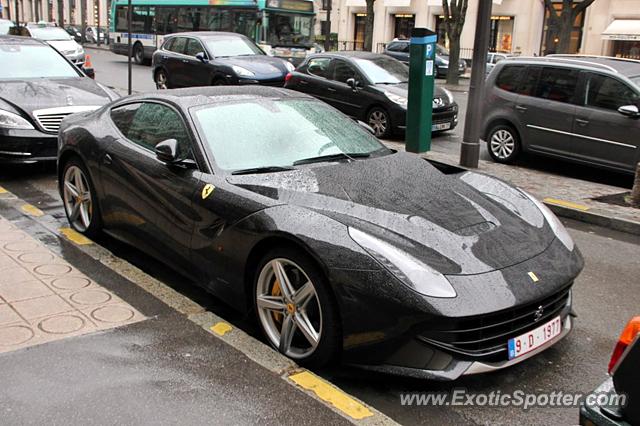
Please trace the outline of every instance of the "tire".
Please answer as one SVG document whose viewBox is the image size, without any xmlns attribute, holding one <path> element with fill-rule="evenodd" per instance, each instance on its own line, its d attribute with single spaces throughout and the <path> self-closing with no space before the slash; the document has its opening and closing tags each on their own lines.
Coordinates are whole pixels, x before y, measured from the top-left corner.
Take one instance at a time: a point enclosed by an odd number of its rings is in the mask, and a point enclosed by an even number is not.
<svg viewBox="0 0 640 426">
<path fill-rule="evenodd" d="M 505 124 L 500 124 L 491 128 L 487 135 L 487 149 L 490 156 L 495 162 L 508 164 L 513 162 L 521 154 L 521 144 L 519 136 L 517 132 L 512 126 Z"/>
<path fill-rule="evenodd" d="M 163 90 L 170 89 L 170 87 L 167 73 L 162 69 L 161 69 L 156 72 L 155 78 L 156 88 L 159 90 Z"/>
<path fill-rule="evenodd" d="M 389 115 L 385 109 L 378 107 L 374 107 L 368 112 L 367 117 L 366 123 L 374 130 L 374 133 L 377 138 L 385 138 L 391 135 L 392 123 Z"/>
<path fill-rule="evenodd" d="M 326 279 L 319 267 L 307 256 L 300 254 L 300 251 L 287 247 L 270 250 L 258 264 L 254 278 L 253 293 L 253 302 L 258 323 L 266 339 L 272 347 L 301 364 L 311 367 L 320 367 L 329 364 L 338 357 L 341 347 L 341 330 L 337 306 Z M 285 324 L 289 324 L 292 331 L 288 340 L 282 337 Z M 289 283 L 286 291 L 281 283 L 283 274 Z M 299 293 L 300 288 L 306 289 Z"/>
<path fill-rule="evenodd" d="M 226 80 L 227 79 L 225 79 L 221 77 L 216 77 L 212 82 L 212 86 L 224 86 L 228 84 Z"/>
<path fill-rule="evenodd" d="M 61 185 L 64 210 L 71 227 L 76 231 L 81 233 L 89 237 L 93 237 L 97 236 L 102 228 L 102 221 L 100 209 L 96 196 L 95 187 L 86 168 L 81 160 L 77 157 L 73 157 L 66 162 L 63 167 Z"/>
<path fill-rule="evenodd" d="M 133 58 L 135 63 L 139 65 L 143 65 L 145 61 L 144 54 L 144 49 L 141 43 L 136 43 L 133 48 L 133 53 L 132 51 Z"/>
</svg>

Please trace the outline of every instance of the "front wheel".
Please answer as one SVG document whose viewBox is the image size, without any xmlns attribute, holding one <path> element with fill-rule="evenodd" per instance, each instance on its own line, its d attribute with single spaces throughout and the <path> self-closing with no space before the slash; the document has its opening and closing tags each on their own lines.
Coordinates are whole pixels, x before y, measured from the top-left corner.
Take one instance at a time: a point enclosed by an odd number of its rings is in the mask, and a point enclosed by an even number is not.
<svg viewBox="0 0 640 426">
<path fill-rule="evenodd" d="M 521 149 L 520 139 L 514 128 L 509 125 L 500 124 L 495 126 L 488 132 L 487 143 L 488 152 L 494 161 L 501 163 L 511 163 L 519 156 Z"/>
<path fill-rule="evenodd" d="M 320 367 L 333 361 L 339 352 L 340 344 L 340 329 L 336 304 L 328 289 L 328 284 L 319 268 L 308 258 L 291 249 L 283 248 L 273 250 L 266 255 L 259 264 L 254 284 L 254 304 L 258 320 L 264 334 L 270 344 L 281 353 L 307 366 Z"/>
<path fill-rule="evenodd" d="M 391 121 L 388 113 L 384 109 L 377 107 L 368 112 L 367 119 L 367 123 L 374 131 L 375 136 L 379 138 L 384 138 L 389 136 L 391 132 Z"/>
<path fill-rule="evenodd" d="M 94 236 L 98 234 L 101 228 L 101 219 L 95 192 L 93 184 L 85 167 L 78 158 L 73 158 L 64 165 L 62 185 L 63 201 L 66 215 L 69 222 L 73 229 L 88 236 Z"/>
<path fill-rule="evenodd" d="M 155 81 L 157 89 L 162 90 L 164 90 L 169 89 L 168 78 L 166 72 L 163 70 L 159 70 L 156 74 Z"/>
</svg>

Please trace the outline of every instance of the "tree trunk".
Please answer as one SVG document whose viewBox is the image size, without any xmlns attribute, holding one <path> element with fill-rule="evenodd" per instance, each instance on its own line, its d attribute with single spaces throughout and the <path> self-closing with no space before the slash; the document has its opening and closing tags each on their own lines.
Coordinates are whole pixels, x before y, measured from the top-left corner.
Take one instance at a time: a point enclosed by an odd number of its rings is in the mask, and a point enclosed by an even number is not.
<svg viewBox="0 0 640 426">
<path fill-rule="evenodd" d="M 374 4 L 375 0 L 366 0 L 366 16 L 365 27 L 364 46 L 364 50 L 368 51 L 372 51 L 373 43 L 374 17 Z M 355 51 L 356 46 L 354 46 Z"/>
<path fill-rule="evenodd" d="M 571 38 L 573 27 L 573 21 L 574 16 L 570 7 L 568 10 L 563 10 L 562 14 L 559 20 L 559 28 L 557 28 L 557 35 L 559 39 L 557 49 L 557 53 L 570 53 Z"/>
<path fill-rule="evenodd" d="M 457 85 L 459 81 L 458 65 L 460 57 L 460 34 L 455 34 L 455 32 L 449 35 L 449 63 L 447 75 L 446 82 L 451 85 Z"/>
<path fill-rule="evenodd" d="M 630 201 L 631 205 L 636 207 L 640 207 L 640 163 L 639 161 L 636 167 L 636 170 L 633 188 L 631 192 Z"/>
</svg>

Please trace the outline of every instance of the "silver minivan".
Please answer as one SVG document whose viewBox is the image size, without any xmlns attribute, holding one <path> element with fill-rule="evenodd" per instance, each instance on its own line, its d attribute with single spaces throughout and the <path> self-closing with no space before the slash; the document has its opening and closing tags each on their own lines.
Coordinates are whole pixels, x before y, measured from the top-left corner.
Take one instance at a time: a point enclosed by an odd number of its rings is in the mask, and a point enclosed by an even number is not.
<svg viewBox="0 0 640 426">
<path fill-rule="evenodd" d="M 581 163 L 634 174 L 636 164 L 640 159 L 640 61 L 615 58 L 571 55 L 550 55 L 545 57 L 521 58 L 509 58 L 497 63 L 487 79 L 483 110 L 483 133 L 490 156 L 497 162 L 506 163 L 513 162 L 521 152 L 533 152 Z"/>
</svg>

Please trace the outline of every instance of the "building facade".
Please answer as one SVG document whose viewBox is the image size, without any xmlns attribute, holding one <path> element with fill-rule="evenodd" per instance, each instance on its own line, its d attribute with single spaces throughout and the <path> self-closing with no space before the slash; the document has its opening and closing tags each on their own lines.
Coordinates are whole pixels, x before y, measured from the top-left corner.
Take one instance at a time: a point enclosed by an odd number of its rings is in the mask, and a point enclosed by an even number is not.
<svg viewBox="0 0 640 426">
<path fill-rule="evenodd" d="M 18 6 L 19 18 L 21 23 L 28 22 L 36 22 L 40 21 L 53 22 L 65 25 L 75 25 L 80 26 L 82 21 L 80 8 L 81 4 L 81 0 L 17 0 L 0 0 L 2 7 L 2 18 L 16 20 L 16 3 Z M 86 22 L 88 26 L 99 26 L 104 27 L 108 26 L 110 2 L 109 0 L 84 0 L 86 4 Z"/>
<path fill-rule="evenodd" d="M 571 49 L 573 53 L 620 56 L 640 58 L 640 0 L 596 0 L 587 10 L 576 19 L 571 36 Z M 543 0 L 493 0 L 491 26 L 490 51 L 530 55 L 539 55 L 553 52 L 557 38 L 549 28 Z M 413 26 L 428 28 L 438 32 L 440 44 L 448 45 L 442 22 L 443 16 L 442 0 L 376 0 L 374 4 L 374 19 L 373 50 L 381 51 L 385 43 L 397 38 L 409 37 Z M 338 32 L 339 48 L 348 49 L 359 49 L 363 48 L 366 13 L 366 0 L 334 0 L 332 18 L 332 32 Z M 462 57 L 471 58 L 479 0 L 470 0 L 465 24 L 461 37 Z M 562 0 L 556 0 L 558 8 Z"/>
</svg>

